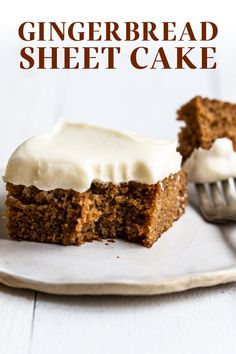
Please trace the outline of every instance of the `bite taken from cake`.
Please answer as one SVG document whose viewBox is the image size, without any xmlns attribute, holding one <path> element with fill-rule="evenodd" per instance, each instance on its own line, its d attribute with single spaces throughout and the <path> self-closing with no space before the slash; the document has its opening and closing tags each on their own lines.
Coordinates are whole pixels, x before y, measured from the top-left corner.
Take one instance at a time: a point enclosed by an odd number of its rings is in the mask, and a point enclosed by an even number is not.
<svg viewBox="0 0 236 354">
<path fill-rule="evenodd" d="M 65 245 L 79 245 L 87 241 L 120 238 L 150 247 L 184 212 L 187 201 L 186 174 L 181 169 L 181 155 L 176 150 L 176 142 L 162 141 L 141 137 L 131 133 L 124 133 L 104 128 L 84 124 L 65 122 L 61 122 L 48 133 L 31 138 L 18 147 L 9 160 L 6 169 L 4 179 L 8 193 L 6 202 L 8 219 L 8 227 L 10 235 L 13 239 L 22 240 L 57 243 Z"/>
</svg>

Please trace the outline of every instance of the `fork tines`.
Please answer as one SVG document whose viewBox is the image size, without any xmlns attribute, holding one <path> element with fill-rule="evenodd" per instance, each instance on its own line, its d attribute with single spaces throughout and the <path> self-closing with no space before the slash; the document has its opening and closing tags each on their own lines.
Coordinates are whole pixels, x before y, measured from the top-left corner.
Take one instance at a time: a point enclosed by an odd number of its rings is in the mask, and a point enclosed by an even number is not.
<svg viewBox="0 0 236 354">
<path fill-rule="evenodd" d="M 236 221 L 236 178 L 230 179 L 207 184 L 196 184 L 196 187 L 200 203 L 200 208 L 203 215 L 208 221 L 213 222 L 225 222 Z"/>
</svg>

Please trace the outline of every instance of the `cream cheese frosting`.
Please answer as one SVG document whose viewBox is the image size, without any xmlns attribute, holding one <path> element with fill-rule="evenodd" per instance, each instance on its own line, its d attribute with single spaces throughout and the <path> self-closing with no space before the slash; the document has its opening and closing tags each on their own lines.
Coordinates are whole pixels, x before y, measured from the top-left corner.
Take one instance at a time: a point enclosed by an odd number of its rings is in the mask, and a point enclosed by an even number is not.
<svg viewBox="0 0 236 354">
<path fill-rule="evenodd" d="M 213 144 L 209 150 L 207 150 L 200 148 L 193 151 L 193 152 L 183 165 L 183 169 L 188 173 L 188 181 L 197 183 L 195 182 L 203 183 L 214 182 L 218 180 L 222 180 L 227 179 L 230 177 L 236 177 L 236 153 L 233 148 L 233 144 L 231 140 L 227 138 L 221 138 L 215 140 Z"/>
<path fill-rule="evenodd" d="M 115 184 L 132 181 L 149 184 L 155 184 L 171 174 L 179 171 L 181 167 L 181 156 L 176 150 L 177 141 L 160 141 L 141 137 L 131 133 L 126 133 L 90 125 L 63 121 L 58 124 L 49 132 L 31 138 L 18 147 L 9 159 L 3 180 L 18 185 L 33 186 L 46 191 L 58 188 L 74 190 L 80 192 L 86 191 L 93 181 L 111 182 Z"/>
</svg>

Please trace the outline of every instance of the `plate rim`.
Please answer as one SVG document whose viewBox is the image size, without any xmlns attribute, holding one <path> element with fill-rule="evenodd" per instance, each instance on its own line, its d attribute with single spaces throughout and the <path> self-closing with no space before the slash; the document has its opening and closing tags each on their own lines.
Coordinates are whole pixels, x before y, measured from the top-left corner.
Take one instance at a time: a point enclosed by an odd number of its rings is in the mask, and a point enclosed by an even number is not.
<svg viewBox="0 0 236 354">
<path fill-rule="evenodd" d="M 55 282 L 40 281 L 2 271 L 0 271 L 0 283 L 13 288 L 19 288 L 28 289 L 45 293 L 57 295 L 156 295 L 167 294 L 189 290 L 194 288 L 209 287 L 234 282 L 236 281 L 236 265 L 223 270 L 200 273 L 196 275 L 194 274 L 172 278 L 161 282 L 140 282 L 124 281 L 102 282 L 78 282 L 74 283 L 68 282 L 61 283 Z"/>
</svg>

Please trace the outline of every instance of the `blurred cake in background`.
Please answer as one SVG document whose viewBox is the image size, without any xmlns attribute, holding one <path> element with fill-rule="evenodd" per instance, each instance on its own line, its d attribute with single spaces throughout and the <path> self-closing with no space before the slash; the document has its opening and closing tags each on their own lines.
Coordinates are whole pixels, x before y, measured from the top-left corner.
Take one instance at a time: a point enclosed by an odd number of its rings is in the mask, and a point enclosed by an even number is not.
<svg viewBox="0 0 236 354">
<path fill-rule="evenodd" d="M 191 182 L 213 182 L 226 179 L 230 177 L 236 177 L 236 104 L 229 103 L 197 96 L 181 107 L 178 111 L 178 120 L 184 121 L 184 125 L 179 134 L 179 143 L 178 150 L 183 157 L 183 168 L 188 174 L 188 180 Z"/>
</svg>

